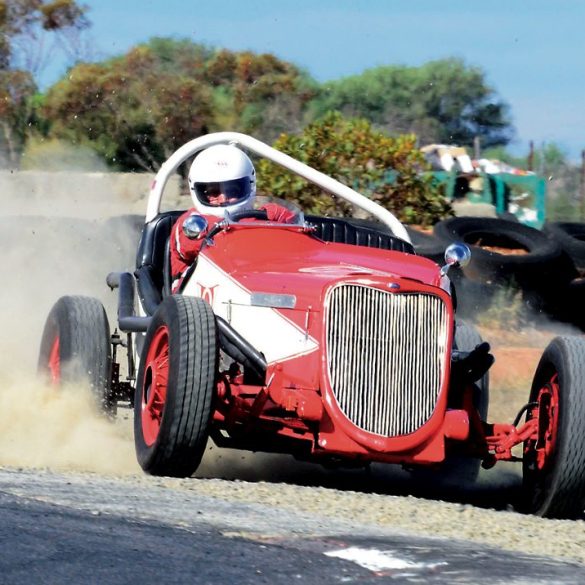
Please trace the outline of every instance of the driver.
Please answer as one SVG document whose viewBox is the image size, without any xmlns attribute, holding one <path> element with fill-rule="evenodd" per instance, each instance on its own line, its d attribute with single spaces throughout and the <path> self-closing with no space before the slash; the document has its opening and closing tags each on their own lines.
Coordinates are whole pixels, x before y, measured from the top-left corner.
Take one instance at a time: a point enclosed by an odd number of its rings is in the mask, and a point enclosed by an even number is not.
<svg viewBox="0 0 585 585">
<path fill-rule="evenodd" d="M 170 244 L 170 257 L 172 280 L 172 292 L 176 292 L 184 277 L 186 271 L 196 259 L 205 240 L 205 235 L 218 222 L 225 217 L 226 211 L 233 212 L 246 209 L 252 209 L 256 191 L 256 174 L 251 159 L 236 146 L 231 144 L 211 146 L 197 155 L 189 171 L 188 180 L 189 187 L 194 206 L 179 217 L 172 228 Z M 187 238 L 183 230 L 183 225 L 186 219 L 194 214 L 204 216 L 208 223 L 207 231 L 196 239 Z M 266 211 L 268 221 L 283 223 L 291 221 L 294 217 L 294 212 L 274 203 L 268 203 L 259 208 Z"/>
</svg>

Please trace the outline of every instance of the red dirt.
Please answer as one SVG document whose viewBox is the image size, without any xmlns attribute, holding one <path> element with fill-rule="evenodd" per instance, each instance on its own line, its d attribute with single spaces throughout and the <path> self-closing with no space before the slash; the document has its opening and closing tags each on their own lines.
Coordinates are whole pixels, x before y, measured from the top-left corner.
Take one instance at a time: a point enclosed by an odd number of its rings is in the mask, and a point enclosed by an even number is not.
<svg viewBox="0 0 585 585">
<path fill-rule="evenodd" d="M 517 389 L 522 389 L 529 390 L 532 378 L 543 350 L 539 348 L 527 347 L 502 347 L 492 350 L 496 360 L 490 371 L 490 382 L 493 388 L 503 388 L 512 390 Z"/>
<path fill-rule="evenodd" d="M 490 343 L 496 361 L 490 370 L 490 397 L 489 422 L 511 423 L 523 405 L 528 401 L 533 376 L 543 351 L 549 341 L 557 335 L 565 333 L 575 333 L 575 331 L 551 330 L 544 326 L 540 328 L 512 329 L 478 327 L 483 338 Z"/>
<path fill-rule="evenodd" d="M 524 404 L 528 402 L 533 376 L 543 350 L 539 348 L 529 347 L 501 347 L 493 350 L 492 352 L 496 360 L 489 373 L 490 377 L 490 403 L 488 421 L 494 423 L 511 423 Z"/>
</svg>

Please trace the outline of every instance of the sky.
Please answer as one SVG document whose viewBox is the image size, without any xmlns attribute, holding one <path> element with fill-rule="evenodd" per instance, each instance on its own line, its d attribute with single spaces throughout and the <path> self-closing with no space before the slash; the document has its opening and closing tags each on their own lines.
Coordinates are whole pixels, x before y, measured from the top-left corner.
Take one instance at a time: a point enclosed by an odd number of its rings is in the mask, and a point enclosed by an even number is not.
<svg viewBox="0 0 585 585">
<path fill-rule="evenodd" d="M 487 2 L 452 0 L 193 0 L 81 0 L 89 9 L 91 48 L 94 59 L 99 59 L 125 53 L 130 48 L 155 36 L 187 39 L 213 47 L 271 53 L 302 68 L 320 82 L 360 73 L 369 68 L 393 64 L 417 66 L 432 60 L 455 57 L 483 70 L 489 83 L 501 98 L 509 104 L 516 135 L 510 149 L 516 154 L 527 154 L 530 140 L 538 147 L 551 142 L 557 143 L 572 160 L 578 160 L 585 145 L 585 2 L 578 0 L 493 0 Z M 56 80 L 64 71 L 55 65 L 47 71 L 46 83 Z"/>
</svg>

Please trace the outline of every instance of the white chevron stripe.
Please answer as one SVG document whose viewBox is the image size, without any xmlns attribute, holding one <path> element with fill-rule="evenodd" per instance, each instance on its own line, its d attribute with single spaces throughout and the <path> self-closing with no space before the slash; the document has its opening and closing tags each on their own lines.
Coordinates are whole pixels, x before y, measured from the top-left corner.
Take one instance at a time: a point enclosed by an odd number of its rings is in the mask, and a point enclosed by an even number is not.
<svg viewBox="0 0 585 585">
<path fill-rule="evenodd" d="M 268 363 L 290 359 L 316 350 L 318 346 L 317 341 L 289 319 L 273 308 L 252 306 L 250 299 L 252 293 L 203 254 L 200 254 L 196 269 L 183 290 L 183 294 L 200 297 L 209 302 L 215 314 L 225 319 L 237 331 L 258 350 L 264 354 Z"/>
</svg>

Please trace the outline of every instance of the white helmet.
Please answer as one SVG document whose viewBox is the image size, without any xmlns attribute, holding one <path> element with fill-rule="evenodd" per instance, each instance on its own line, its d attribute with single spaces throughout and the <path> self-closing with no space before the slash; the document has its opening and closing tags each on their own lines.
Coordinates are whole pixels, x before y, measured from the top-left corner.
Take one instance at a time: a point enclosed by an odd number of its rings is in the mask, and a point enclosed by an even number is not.
<svg viewBox="0 0 585 585">
<path fill-rule="evenodd" d="M 249 157 L 242 151 L 234 145 L 214 145 L 199 153 L 196 157 L 189 171 L 188 182 L 194 206 L 200 214 L 224 217 L 227 209 L 231 212 L 241 209 L 251 208 L 255 197 L 256 190 L 255 169 Z"/>
</svg>

